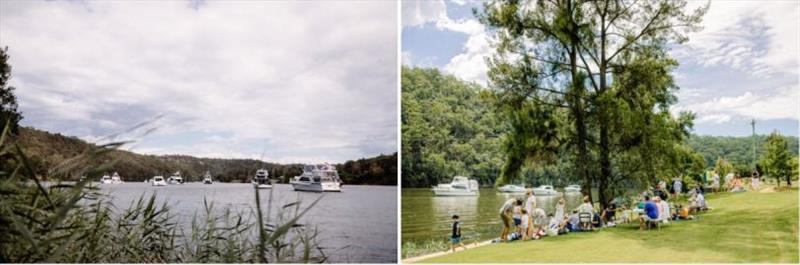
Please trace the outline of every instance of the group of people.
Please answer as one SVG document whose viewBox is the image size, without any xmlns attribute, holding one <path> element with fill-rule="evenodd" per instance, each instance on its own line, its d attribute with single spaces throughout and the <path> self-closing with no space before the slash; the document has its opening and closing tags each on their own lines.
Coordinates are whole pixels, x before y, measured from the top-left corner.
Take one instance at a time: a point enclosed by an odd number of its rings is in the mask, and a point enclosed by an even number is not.
<svg viewBox="0 0 800 265">
<path fill-rule="evenodd" d="M 525 198 L 512 198 L 507 200 L 500 209 L 499 213 L 503 226 L 500 238 L 503 241 L 537 239 L 546 236 L 554 236 L 571 232 L 582 231 L 589 231 L 601 226 L 602 218 L 601 214 L 597 212 L 587 196 L 583 197 L 583 203 L 575 209 L 570 212 L 566 211 L 566 203 L 563 197 L 558 200 L 555 207 L 555 213 L 548 214 L 541 208 L 537 208 L 535 195 L 531 191 L 527 191 Z"/>
<path fill-rule="evenodd" d="M 761 176 L 757 171 L 753 171 L 749 179 L 749 183 L 746 189 L 744 183 L 746 178 L 742 177 L 737 173 L 728 173 L 725 177 L 725 184 L 724 191 L 735 192 L 745 192 L 749 190 L 752 191 L 756 191 L 760 190 L 761 186 Z M 720 186 L 720 178 L 717 172 L 713 172 L 712 182 L 709 186 L 715 191 L 719 190 Z"/>
<path fill-rule="evenodd" d="M 632 213 L 638 213 L 640 230 L 647 226 L 672 220 L 694 220 L 694 214 L 708 209 L 704 195 L 705 191 L 701 185 L 691 185 L 684 194 L 688 197 L 688 203 L 669 204 L 670 193 L 675 199 L 682 195 L 685 185 L 679 180 L 674 180 L 668 187 L 665 182 L 661 182 L 651 191 L 645 192 L 640 196 L 640 200 L 629 208 L 619 203 L 618 199 L 612 199 L 602 211 L 597 211 L 588 196 L 583 196 L 582 202 L 577 208 L 567 211 L 564 197 L 559 198 L 556 204 L 554 213 L 548 214 L 541 208 L 537 207 L 535 195 L 531 191 L 527 191 L 524 198 L 517 197 L 506 200 L 498 211 L 503 227 L 500 237 L 500 241 L 539 239 L 546 236 L 555 236 L 572 232 L 591 231 L 601 227 L 615 226 L 617 221 L 626 222 L 633 222 Z M 461 229 L 459 216 L 453 215 L 451 242 L 451 250 L 455 251 L 457 246 L 464 246 L 461 242 Z M 623 212 L 618 218 L 616 212 Z"/>
<path fill-rule="evenodd" d="M 653 190 L 652 194 L 646 192 L 641 196 L 642 200 L 639 201 L 633 211 L 639 214 L 640 231 L 649 226 L 667 222 L 670 220 L 690 220 L 694 219 L 693 213 L 697 213 L 708 209 L 704 195 L 705 192 L 701 185 L 696 185 L 690 188 L 687 193 L 688 197 L 688 204 L 669 204 L 669 195 L 664 190 L 667 184 L 661 181 Z M 675 199 L 680 195 L 680 188 L 673 188 L 669 190 Z"/>
</svg>

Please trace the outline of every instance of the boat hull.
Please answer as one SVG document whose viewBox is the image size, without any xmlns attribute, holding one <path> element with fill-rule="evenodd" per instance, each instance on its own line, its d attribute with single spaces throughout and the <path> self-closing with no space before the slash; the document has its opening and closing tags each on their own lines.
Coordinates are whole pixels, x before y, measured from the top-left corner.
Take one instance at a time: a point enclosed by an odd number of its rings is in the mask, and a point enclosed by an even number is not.
<svg viewBox="0 0 800 265">
<path fill-rule="evenodd" d="M 478 196 L 479 192 L 476 190 L 465 191 L 463 190 L 453 190 L 437 189 L 433 189 L 434 194 L 437 196 Z"/>
<path fill-rule="evenodd" d="M 212 184 L 212 181 L 205 181 L 204 179 L 203 184 Z"/>
<path fill-rule="evenodd" d="M 497 190 L 500 192 L 505 193 L 524 193 L 528 190 L 527 189 L 518 187 L 501 187 Z"/>
<path fill-rule="evenodd" d="M 164 182 L 152 182 L 152 186 L 166 186 L 166 183 Z"/>
<path fill-rule="evenodd" d="M 321 192 L 341 192 L 340 183 L 314 183 L 294 182 L 290 182 L 290 183 L 295 191 Z"/>
<path fill-rule="evenodd" d="M 558 194 L 555 191 L 551 190 L 540 190 L 534 189 L 533 192 L 535 195 L 540 196 L 550 196 Z"/>
</svg>

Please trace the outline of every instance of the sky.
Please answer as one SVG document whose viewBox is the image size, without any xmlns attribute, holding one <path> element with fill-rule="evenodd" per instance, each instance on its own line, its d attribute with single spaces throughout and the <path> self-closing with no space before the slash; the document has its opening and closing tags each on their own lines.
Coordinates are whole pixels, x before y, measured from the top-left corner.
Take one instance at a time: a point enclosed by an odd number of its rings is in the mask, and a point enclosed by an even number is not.
<svg viewBox="0 0 800 265">
<path fill-rule="evenodd" d="M 800 1 L 712 1 L 708 12 L 702 20 L 703 31 L 689 34 L 689 42 L 671 47 L 670 53 L 681 65 L 672 73 L 680 89 L 677 93 L 678 103 L 670 108 L 673 113 L 689 110 L 697 114 L 693 133 L 704 135 L 733 136 L 746 136 L 752 133 L 750 121 L 756 119 L 756 133 L 762 134 L 777 131 L 783 134 L 798 136 L 800 109 L 800 39 Z M 471 9 L 481 8 L 482 4 L 476 1 L 454 0 L 418 1 L 403 1 L 402 7 L 401 60 L 404 65 L 423 67 L 434 67 L 467 81 L 487 85 L 485 57 L 492 53 L 491 33 L 475 19 Z M 691 9 L 706 3 L 705 1 L 690 1 L 686 8 Z"/>
<path fill-rule="evenodd" d="M 397 152 L 397 4 L 390 2 L 268 2 L 174 1 L 152 2 L 130 1 L 1 1 L 0 6 L 0 46 L 7 46 L 12 68 L 12 80 L 23 116 L 22 125 L 76 137 L 96 143 L 124 140 L 134 140 L 125 149 L 147 154 L 184 154 L 205 157 L 230 158 L 252 158 L 284 163 L 337 162 Z"/>
</svg>

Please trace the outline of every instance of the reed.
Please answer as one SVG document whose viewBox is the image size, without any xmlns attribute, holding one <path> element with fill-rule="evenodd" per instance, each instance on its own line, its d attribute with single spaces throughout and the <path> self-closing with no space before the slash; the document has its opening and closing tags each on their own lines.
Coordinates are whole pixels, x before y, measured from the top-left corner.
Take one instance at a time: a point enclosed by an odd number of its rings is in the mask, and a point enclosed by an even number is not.
<svg viewBox="0 0 800 265">
<path fill-rule="evenodd" d="M 50 177 L 67 176 L 85 176 L 84 180 L 74 183 L 42 183 L 36 175 L 36 171 L 21 147 L 8 136 L 8 125 L 0 135 L 0 262 L 5 263 L 167 263 L 180 262 L 203 263 L 265 263 L 324 262 L 328 260 L 317 242 L 318 231 L 315 227 L 300 222 L 302 218 L 322 197 L 301 208 L 300 200 L 280 206 L 273 206 L 271 193 L 267 205 L 262 205 L 258 189 L 254 191 L 256 200 L 255 207 L 251 212 L 214 211 L 214 204 L 204 200 L 204 208 L 193 216 L 188 227 L 180 226 L 181 222 L 166 203 L 157 203 L 157 194 L 143 195 L 126 207 L 120 208 L 108 201 L 89 180 L 99 178 L 102 173 L 113 167 L 115 160 L 90 168 L 88 161 L 97 161 L 98 157 L 119 147 L 124 143 L 114 143 L 95 147 L 46 171 Z M 263 215 L 262 207 L 266 207 L 267 214 Z"/>
</svg>

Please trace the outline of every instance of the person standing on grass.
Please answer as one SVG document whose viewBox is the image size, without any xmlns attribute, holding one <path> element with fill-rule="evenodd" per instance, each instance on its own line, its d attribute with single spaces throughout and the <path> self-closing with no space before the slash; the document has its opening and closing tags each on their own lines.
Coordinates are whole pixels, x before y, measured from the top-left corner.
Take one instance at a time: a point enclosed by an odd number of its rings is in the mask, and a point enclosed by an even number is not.
<svg viewBox="0 0 800 265">
<path fill-rule="evenodd" d="M 554 215 L 557 220 L 563 220 L 565 216 L 565 200 L 562 196 L 558 201 L 555 208 L 555 215 Z"/>
<path fill-rule="evenodd" d="M 532 224 L 530 220 L 531 218 L 530 214 L 526 209 L 522 209 L 521 223 L 518 227 L 517 232 L 518 233 L 522 236 L 522 240 L 526 240 L 531 236 L 532 232 L 531 233 L 532 227 L 528 225 Z"/>
<path fill-rule="evenodd" d="M 527 211 L 528 215 L 531 215 L 536 207 L 536 200 L 535 196 L 532 191 L 529 189 L 526 193 L 525 210 Z M 529 229 L 532 228 L 533 224 L 533 218 L 528 218 L 528 222 L 527 226 Z M 530 231 L 525 231 L 527 235 L 528 233 L 529 235 Z"/>
<path fill-rule="evenodd" d="M 758 191 L 760 188 L 760 180 L 759 175 L 757 171 L 754 171 L 751 176 L 751 180 L 749 188 L 753 191 Z"/>
<path fill-rule="evenodd" d="M 675 187 L 673 187 L 675 195 L 675 199 L 676 198 L 681 195 L 683 185 L 682 181 L 680 179 L 676 179 L 673 185 Z M 663 201 L 663 198 L 662 199 Z"/>
<path fill-rule="evenodd" d="M 511 231 L 511 227 L 513 223 L 512 216 L 512 212 L 515 205 L 518 206 L 522 204 L 522 202 L 520 199 L 512 198 L 509 199 L 501 206 L 499 214 L 504 226 L 501 233 L 501 241 L 504 241 L 508 239 L 508 236 Z"/>
<path fill-rule="evenodd" d="M 452 218 L 453 222 L 452 226 L 451 243 L 451 251 L 455 253 L 457 246 L 461 246 L 463 250 L 464 249 L 466 249 L 461 241 L 461 228 L 460 224 L 459 217 L 458 215 L 453 215 Z"/>
</svg>

